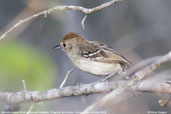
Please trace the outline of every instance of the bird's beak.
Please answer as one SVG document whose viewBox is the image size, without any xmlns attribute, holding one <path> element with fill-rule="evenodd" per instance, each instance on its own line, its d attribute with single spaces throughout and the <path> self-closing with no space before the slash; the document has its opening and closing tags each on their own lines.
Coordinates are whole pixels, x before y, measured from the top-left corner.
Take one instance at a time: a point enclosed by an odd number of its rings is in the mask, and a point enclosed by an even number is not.
<svg viewBox="0 0 171 114">
<path fill-rule="evenodd" d="M 55 49 L 61 49 L 62 47 L 60 44 L 55 46 L 51 49 L 57 50 Z"/>
</svg>

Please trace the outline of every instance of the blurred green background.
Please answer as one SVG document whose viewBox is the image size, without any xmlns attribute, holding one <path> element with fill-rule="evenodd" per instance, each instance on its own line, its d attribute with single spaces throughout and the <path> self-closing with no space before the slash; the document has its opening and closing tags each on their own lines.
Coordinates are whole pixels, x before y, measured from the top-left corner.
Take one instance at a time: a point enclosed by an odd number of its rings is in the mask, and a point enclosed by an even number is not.
<svg viewBox="0 0 171 114">
<path fill-rule="evenodd" d="M 16 42 L 11 42 L 7 44 L 4 44 L 4 46 L 1 42 L 0 49 L 0 77 L 1 75 L 0 84 L 0 90 L 7 91 L 12 91 L 10 90 L 17 91 L 22 89 L 22 85 L 21 80 L 25 80 L 27 84 L 27 89 L 36 90 L 41 90 L 48 89 L 53 87 L 54 71 L 52 70 L 55 66 L 52 61 L 50 56 L 47 55 L 42 52 L 42 54 L 40 51 L 36 50 L 34 46 L 32 46 L 32 47 L 25 43 L 20 41 L 14 41 Z"/>
<path fill-rule="evenodd" d="M 0 91 L 6 91 L 10 92 L 21 91 L 23 88 L 21 80 L 25 80 L 28 90 L 45 90 L 58 87 L 62 81 L 67 71 L 71 69 L 74 66 L 63 51 L 59 50 L 54 50 L 51 48 L 59 43 L 64 34 L 71 32 L 76 32 L 89 40 L 93 40 L 102 41 L 119 51 L 133 63 L 136 63 L 147 58 L 164 54 L 168 52 L 171 48 L 171 14 L 170 16 L 171 8 L 171 0 L 125 0 L 114 5 L 89 15 L 85 22 L 85 30 L 82 29 L 81 25 L 81 21 L 84 16 L 83 13 L 76 11 L 55 11 L 49 14 L 47 17 L 41 16 L 22 25 L 13 31 L 4 39 L 0 41 Z M 40 11 L 59 5 L 77 5 L 89 8 L 91 8 L 110 0 L 0 0 L 0 35 L 20 20 L 30 16 Z M 136 93 L 136 97 L 133 97 L 132 93 L 125 93 L 119 97 L 128 97 L 128 99 L 118 104 L 113 104 L 112 101 L 101 109 L 106 111 L 110 114 L 116 113 L 121 114 L 147 114 L 147 111 L 152 110 L 166 111 L 168 114 L 171 113 L 171 103 L 168 104 L 168 107 L 160 107 L 158 103 L 160 97 L 158 94 L 150 93 Z M 88 106 L 101 98 L 105 94 L 95 94 L 95 95 L 72 97 L 53 100 L 36 104 L 33 110 L 40 111 L 82 111 Z M 75 85 L 78 83 L 89 83 L 101 79 L 100 77 L 93 76 L 77 69 L 71 75 L 65 86 Z M 160 81 L 166 80 L 160 78 L 168 75 L 167 80 L 171 79 L 170 74 L 170 64 L 161 70 L 168 70 L 163 74 L 158 76 Z M 30 103 L 23 103 L 21 110 L 25 111 L 29 109 Z M 0 111 L 3 110 L 6 105 L 0 102 Z M 158 79 L 155 76 L 153 80 Z"/>
</svg>

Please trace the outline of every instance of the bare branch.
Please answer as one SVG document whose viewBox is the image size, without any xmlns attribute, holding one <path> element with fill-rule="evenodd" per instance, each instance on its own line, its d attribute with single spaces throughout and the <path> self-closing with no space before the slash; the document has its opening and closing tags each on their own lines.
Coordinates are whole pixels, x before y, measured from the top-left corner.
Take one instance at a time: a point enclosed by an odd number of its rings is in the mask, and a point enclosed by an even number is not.
<svg viewBox="0 0 171 114">
<path fill-rule="evenodd" d="M 67 72 L 67 73 L 63 81 L 60 86 L 60 88 L 64 86 L 64 85 L 68 79 L 70 74 L 77 68 L 75 67 L 73 68 Z"/>
<path fill-rule="evenodd" d="M 34 106 L 34 102 L 30 107 L 27 113 L 25 114 L 30 114 L 30 113 L 32 110 Z"/>
<path fill-rule="evenodd" d="M 18 104 L 30 101 L 35 102 L 40 102 L 64 97 L 73 96 L 87 95 L 89 94 L 104 93 L 109 92 L 127 83 L 127 81 L 118 81 L 116 82 L 99 82 L 87 84 L 83 84 L 76 86 L 71 86 L 60 88 L 55 88 L 50 90 L 44 91 L 27 91 L 26 96 L 25 98 L 23 95 L 23 91 L 15 92 L 16 93 L 4 92 L 0 92 L 0 101 L 9 104 Z M 166 93 L 169 94 L 171 93 L 171 84 L 164 82 L 156 82 L 146 81 L 142 81 L 140 82 L 128 89 L 128 91 L 148 92 Z"/>
<path fill-rule="evenodd" d="M 164 107 L 165 105 L 166 107 L 169 102 L 170 100 L 171 102 L 171 94 L 168 95 L 168 93 L 166 96 L 158 101 L 160 105 L 160 106 Z"/>
<path fill-rule="evenodd" d="M 89 112 L 105 104 L 113 99 L 114 99 L 129 88 L 130 87 L 137 83 L 137 82 L 141 80 L 148 75 L 158 68 L 163 64 L 169 61 L 171 61 L 171 52 L 169 52 L 169 53 L 163 56 L 156 61 L 150 65 L 141 70 L 136 72 L 130 80 L 122 86 L 119 87 L 114 90 L 110 93 L 106 95 L 99 101 L 91 105 L 82 112 L 82 114 L 86 112 Z M 115 104 L 116 103 L 120 101 L 115 100 Z M 169 91 L 171 91 L 170 89 Z"/>
<path fill-rule="evenodd" d="M 82 20 L 81 23 L 83 29 L 85 29 L 85 25 L 84 24 L 86 19 L 88 15 L 85 15 Z"/>
<path fill-rule="evenodd" d="M 24 91 L 27 91 L 25 80 L 22 80 L 23 87 Z"/>
<path fill-rule="evenodd" d="M 56 10 L 72 10 L 79 11 L 87 15 L 95 12 L 102 9 L 110 6 L 120 1 L 123 1 L 121 0 L 112 0 L 110 1 L 109 1 L 96 7 L 92 8 L 85 8 L 81 6 L 75 6 L 69 5 L 71 6 L 66 5 L 62 6 L 56 6 L 52 8 L 45 10 L 41 12 L 39 12 L 31 16 L 26 18 L 19 21 L 13 26 L 8 30 L 0 36 L 0 40 L 1 40 L 5 37 L 16 28 L 32 19 L 33 19 L 39 16 L 44 15 L 44 17 L 45 17 L 52 12 Z M 85 20 L 87 16 L 85 16 L 82 21 L 84 23 Z"/>
</svg>

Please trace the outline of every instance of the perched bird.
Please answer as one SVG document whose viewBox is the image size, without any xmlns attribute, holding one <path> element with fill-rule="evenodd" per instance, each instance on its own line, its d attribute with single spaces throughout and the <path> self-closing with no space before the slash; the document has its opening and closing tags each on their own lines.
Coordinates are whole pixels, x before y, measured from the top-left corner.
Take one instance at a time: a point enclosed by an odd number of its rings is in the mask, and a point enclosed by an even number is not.
<svg viewBox="0 0 171 114">
<path fill-rule="evenodd" d="M 66 53 L 71 60 L 75 66 L 84 71 L 98 76 L 106 76 L 116 71 L 120 72 L 124 72 L 126 70 L 130 63 L 126 58 L 117 52 L 113 49 L 109 47 L 104 43 L 99 41 L 89 41 L 85 39 L 81 36 L 76 33 L 72 32 L 70 32 L 63 37 L 60 43 L 60 45 L 54 47 L 54 49 L 56 49 L 63 48 Z"/>
</svg>

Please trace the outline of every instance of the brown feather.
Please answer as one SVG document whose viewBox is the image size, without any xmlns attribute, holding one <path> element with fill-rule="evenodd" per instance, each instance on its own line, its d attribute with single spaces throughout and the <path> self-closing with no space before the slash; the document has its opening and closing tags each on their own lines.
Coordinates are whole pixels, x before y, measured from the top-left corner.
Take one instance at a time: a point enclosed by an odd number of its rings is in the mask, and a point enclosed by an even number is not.
<svg viewBox="0 0 171 114">
<path fill-rule="evenodd" d="M 92 56 L 85 56 L 88 57 L 93 60 L 101 62 L 115 62 L 127 64 L 130 64 L 129 60 L 128 60 L 123 56 L 119 53 L 113 49 L 109 47 L 104 43 L 97 41 L 91 41 L 89 44 L 87 41 L 87 45 L 81 48 L 85 48 L 83 49 L 87 51 L 81 54 L 83 55 L 85 54 L 87 55 L 89 54 L 90 55 Z M 97 53 L 95 52 L 100 51 Z"/>
<path fill-rule="evenodd" d="M 67 34 L 62 38 L 62 42 L 65 42 L 74 38 L 79 38 L 77 37 L 81 38 L 82 37 L 78 34 L 73 32 L 71 32 Z"/>
</svg>

